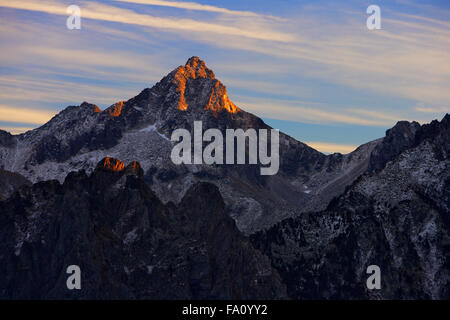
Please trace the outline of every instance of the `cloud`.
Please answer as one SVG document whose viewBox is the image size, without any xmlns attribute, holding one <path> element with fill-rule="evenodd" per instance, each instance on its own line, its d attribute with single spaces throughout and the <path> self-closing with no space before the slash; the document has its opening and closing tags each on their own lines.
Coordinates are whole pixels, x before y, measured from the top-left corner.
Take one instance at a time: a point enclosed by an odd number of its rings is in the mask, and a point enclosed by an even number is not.
<svg viewBox="0 0 450 320">
<path fill-rule="evenodd" d="M 421 20 L 405 22 L 399 19 L 383 19 L 383 30 L 369 31 L 365 29 L 365 25 L 351 16 L 337 23 L 319 16 L 311 16 L 305 21 L 299 18 L 292 25 L 290 30 L 300 30 L 297 43 L 273 43 L 269 46 L 250 39 L 245 41 L 241 39 L 228 40 L 223 38 L 219 40 L 202 33 L 200 40 L 222 48 L 244 51 L 268 57 L 264 60 L 270 64 L 270 57 L 275 57 L 290 63 L 302 72 L 302 76 L 307 76 L 359 89 L 364 89 L 374 93 L 421 101 L 425 100 L 431 103 L 441 104 L 450 102 L 450 91 L 446 89 L 450 80 L 450 32 L 439 23 L 429 26 L 426 21 Z M 265 63 L 261 60 L 261 70 Z"/>
<path fill-rule="evenodd" d="M 311 147 L 321 152 L 328 153 L 334 153 L 338 152 L 339 153 L 346 154 L 351 152 L 355 150 L 358 146 L 354 145 L 340 144 L 335 144 L 324 142 L 314 142 L 308 141 L 310 142 L 303 142 L 305 143 Z"/>
<path fill-rule="evenodd" d="M 91 38 L 93 33 L 89 31 L 89 37 L 81 37 L 65 29 L 64 25 L 36 23 L 33 19 L 26 25 L 9 17 L 0 21 L 1 34 L 0 39 L 6 49 L 0 51 L 0 68 L 4 71 L 0 75 L 0 98 L 3 104 L 18 105 L 25 103 L 32 106 L 42 106 L 46 103 L 59 103 L 63 107 L 69 104 L 78 104 L 82 101 L 89 101 L 96 104 L 110 105 L 120 100 L 128 99 L 158 80 L 167 73 L 167 69 L 162 65 L 157 54 L 145 52 L 141 54 L 123 50 L 124 46 L 111 48 L 104 46 L 104 42 L 98 41 L 99 36 L 102 41 L 105 36 L 96 34 Z M 107 30 L 108 34 L 127 37 L 129 33 L 124 33 Z M 106 31 L 102 28 L 100 32 Z"/>
<path fill-rule="evenodd" d="M 444 89 L 450 80 L 450 54 L 450 33 L 445 29 L 446 22 L 419 16 L 407 16 L 414 21 L 404 21 L 399 18 L 383 18 L 383 30 L 368 32 L 360 21 L 354 21 L 352 14 L 338 23 L 325 20 L 319 16 L 311 16 L 306 20 L 298 19 L 288 26 L 289 32 L 278 32 L 271 29 L 272 24 L 253 22 L 258 20 L 238 16 L 224 20 L 221 24 L 185 19 L 161 18 L 136 13 L 132 11 L 100 4 L 93 2 L 82 6 L 82 16 L 103 21 L 112 21 L 156 27 L 167 31 L 195 31 L 195 35 L 189 34 L 190 38 L 202 42 L 206 42 L 216 46 L 240 51 L 244 50 L 288 60 L 306 75 L 328 81 L 374 92 L 441 104 L 450 101 L 450 91 Z M 20 2 L 10 1 L 6 5 L 34 10 L 39 10 L 66 15 L 65 11 L 59 6 L 59 11 L 45 3 L 30 7 L 27 1 Z M 174 6 L 195 7 L 195 3 L 173 2 Z M 117 61 L 117 59 L 99 59 L 105 61 Z M 269 45 L 259 40 L 271 41 Z M 299 34 L 294 37 L 294 30 Z M 217 37 L 218 32 L 224 36 Z M 430 27 L 427 23 L 434 23 Z"/>
<path fill-rule="evenodd" d="M 0 119 L 5 122 L 26 123 L 40 125 L 45 123 L 51 119 L 56 113 L 55 111 L 45 110 L 39 110 L 28 108 L 20 108 L 12 106 L 0 105 Z"/>
<path fill-rule="evenodd" d="M 404 118 L 402 119 L 400 115 L 392 113 L 385 113 L 377 111 L 372 110 L 368 110 L 356 108 L 348 108 L 347 111 L 352 113 L 353 114 L 357 114 L 363 116 L 367 118 L 382 120 L 386 120 L 388 122 L 395 122 L 401 119 L 406 120 Z"/>
<path fill-rule="evenodd" d="M 193 2 L 181 2 L 173 1 L 151 0 L 113 0 L 113 1 L 130 3 L 150 5 L 157 6 L 170 7 L 191 10 L 203 11 L 219 13 L 231 15 L 241 16 L 248 17 L 258 17 L 263 16 L 256 13 L 249 11 L 244 11 L 230 10 L 225 8 L 208 5 L 201 4 Z M 281 19 L 281 18 L 270 16 L 266 16 L 276 19 Z"/>
<path fill-rule="evenodd" d="M 414 107 L 414 111 L 415 110 L 422 113 L 432 113 L 437 114 L 446 113 L 450 113 L 450 105 L 446 107 L 442 106 L 437 106 L 433 107 L 427 106 L 426 107 L 424 103 L 419 103 Z"/>
<path fill-rule="evenodd" d="M 27 101 L 43 103 L 44 102 L 67 103 L 69 102 L 78 104 L 85 100 L 95 104 L 103 104 L 110 105 L 120 100 L 128 99 L 129 97 L 134 96 L 137 92 L 131 88 L 118 88 L 67 81 L 44 79 L 37 81 L 31 77 L 18 77 L 10 76 L 8 77 L 0 76 L 0 99 L 3 101 Z M 1 114 L 0 119 L 3 120 L 3 114 Z"/>
<path fill-rule="evenodd" d="M 116 81 L 122 87 L 131 83 L 145 84 L 157 81 L 167 72 L 167 68 L 163 64 L 165 58 L 160 53 L 137 50 L 129 50 L 130 46 L 137 43 L 143 47 L 152 45 L 150 38 L 140 33 L 133 33 L 102 26 L 95 22 L 83 24 L 83 34 L 66 30 L 64 24 L 39 22 L 31 19 L 25 24 L 10 16 L 0 18 L 0 40 L 6 49 L 0 51 L 0 66 L 5 69 L 14 68 L 21 75 L 35 75 L 35 82 L 48 79 L 49 75 L 56 76 L 64 76 L 73 79 L 98 80 L 102 83 Z M 114 42 L 114 46 L 109 45 Z"/>
<path fill-rule="evenodd" d="M 239 73 L 238 76 L 228 77 L 221 77 L 220 79 L 226 83 L 228 87 L 232 87 L 241 90 L 245 90 L 248 92 L 254 92 L 266 94 L 273 94 L 278 96 L 282 96 L 286 98 L 291 97 L 296 99 L 300 102 L 306 95 L 310 96 L 314 91 L 318 91 L 311 88 L 301 87 L 295 84 L 287 84 L 283 82 L 279 82 L 273 81 L 269 79 L 257 80 L 245 80 L 239 79 Z"/>
<path fill-rule="evenodd" d="M 288 24 L 267 21 L 264 17 L 252 12 L 231 10 L 192 2 L 137 0 L 125 0 L 115 2 L 131 2 L 216 13 L 220 15 L 202 15 L 202 20 L 157 17 L 95 2 L 80 2 L 83 17 L 92 19 L 82 25 L 82 32 L 75 47 L 63 38 L 68 36 L 64 25 L 58 26 L 60 31 L 49 33 L 52 23 L 43 23 L 39 26 L 42 37 L 37 38 L 31 27 L 20 22 L 20 27 L 10 32 L 1 21 L 2 39 L 9 39 L 7 35 L 23 31 L 23 39 L 0 53 L 1 67 L 22 66 L 21 71 L 31 75 L 15 85 L 0 81 L 0 98 L 20 100 L 24 98 L 57 102 L 67 98 L 76 102 L 86 100 L 96 103 L 112 103 L 118 98 L 125 99 L 140 90 L 138 81 L 159 80 L 176 58 L 188 51 L 196 55 L 198 50 L 216 58 L 218 66 L 227 71 L 228 83 L 240 91 L 247 90 L 248 97 L 256 91 L 297 100 L 297 103 L 282 101 L 257 101 L 242 96 L 240 106 L 265 117 L 316 123 L 340 123 L 387 127 L 407 113 L 396 105 L 383 105 L 390 97 L 409 100 L 407 108 L 418 113 L 412 115 L 426 117 L 433 112 L 443 112 L 448 109 L 434 106 L 449 106 L 450 92 L 447 88 L 450 81 L 450 34 L 447 22 L 426 17 L 391 13 L 388 18 L 383 17 L 383 30 L 369 31 L 365 28 L 364 11 L 346 15 L 337 8 L 333 15 L 336 19 L 328 19 L 326 9 L 320 5 L 311 5 L 321 9 L 311 13 L 292 12 Z M 304 100 L 321 100 L 321 90 L 327 90 L 330 83 L 369 100 L 378 95 L 382 101 L 378 103 L 371 101 L 371 105 L 382 105 L 383 111 L 346 106 L 342 99 L 334 104 L 315 104 Z M 67 16 L 65 5 L 51 1 L 0 1 L 0 6 Z M 102 86 L 94 81 L 79 84 L 65 80 L 58 86 L 55 79 L 50 85 L 44 81 L 50 75 L 102 80 Z M 146 39 L 156 44 L 145 47 L 150 52 L 163 52 L 158 59 L 138 53 L 142 48 L 135 45 Z M 100 34 L 119 40 L 112 48 L 104 47 Z M 411 103 L 426 101 L 428 105 L 411 109 Z M 34 44 L 25 35 L 36 38 Z M 108 85 L 105 81 L 114 82 L 115 88 Z M 97 24 L 103 27 L 95 34 Z M 192 13 L 185 11 L 183 17 L 187 17 Z M 210 45 L 206 49 L 198 43 Z M 117 84 L 125 82 L 125 88 Z M 232 65 L 236 61 L 242 65 Z"/>
<path fill-rule="evenodd" d="M 99 67 L 120 68 L 128 71 L 133 70 L 140 71 L 140 73 L 149 73 L 162 72 L 161 68 L 155 68 L 150 65 L 145 63 L 149 57 L 135 54 L 128 52 L 112 51 L 114 52 L 100 51 L 101 50 L 94 51 L 87 49 L 74 49 L 34 46 L 31 48 L 24 47 L 18 49 L 24 52 L 29 52 L 39 56 L 41 59 L 45 59 L 52 63 L 58 62 L 62 64 L 69 65 L 73 68 L 74 66 L 95 67 Z"/>
<path fill-rule="evenodd" d="M 34 129 L 36 127 L 29 127 L 11 126 L 0 126 L 0 129 L 8 132 L 14 135 L 20 134 Z"/>
<path fill-rule="evenodd" d="M 133 11 L 112 6 L 102 4 L 95 2 L 82 2 L 81 9 L 81 17 L 83 18 L 106 21 L 150 27 L 162 29 L 170 31 L 186 31 L 227 35 L 280 42 L 292 42 L 296 39 L 294 35 L 275 31 L 266 26 L 260 25 L 260 29 L 249 29 L 244 25 L 238 25 L 234 26 L 183 18 L 183 19 L 154 17 L 149 15 L 136 13 Z M 66 7 L 57 3 L 48 1 L 44 2 L 39 2 L 23 0 L 19 1 L 7 0 L 1 0 L 0 6 L 5 7 L 67 16 Z"/>
<path fill-rule="evenodd" d="M 435 24 L 441 25 L 450 29 L 450 24 L 448 21 L 444 21 L 427 17 L 416 15 L 409 14 L 403 13 L 398 13 L 398 15 L 404 17 L 411 18 L 415 20 L 419 20 L 432 23 Z M 450 13 L 450 12 L 448 12 L 446 13 Z M 438 30 L 441 31 L 441 29 Z"/>
<path fill-rule="evenodd" d="M 385 127 L 395 124 L 396 120 L 390 120 L 386 119 L 361 116 L 351 112 L 345 112 L 341 111 L 335 112 L 326 110 L 324 104 L 314 102 L 290 103 L 282 100 L 254 99 L 244 98 L 236 102 L 236 105 L 246 111 L 251 112 L 260 117 L 272 118 L 272 119 L 292 121 L 307 123 L 325 124 L 336 123 L 371 126 L 378 126 Z"/>
</svg>

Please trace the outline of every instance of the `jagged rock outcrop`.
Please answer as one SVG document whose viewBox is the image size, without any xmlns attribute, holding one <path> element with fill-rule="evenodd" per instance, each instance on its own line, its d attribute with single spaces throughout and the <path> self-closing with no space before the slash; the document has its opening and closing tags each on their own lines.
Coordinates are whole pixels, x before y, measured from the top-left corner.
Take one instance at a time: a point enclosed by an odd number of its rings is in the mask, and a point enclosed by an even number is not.
<svg viewBox="0 0 450 320">
<path fill-rule="evenodd" d="M 130 175 L 135 175 L 141 178 L 145 177 L 144 176 L 144 171 L 141 166 L 139 162 L 135 161 L 134 161 L 128 165 L 125 169 L 125 174 Z"/>
<path fill-rule="evenodd" d="M 332 201 L 326 210 L 318 213 L 305 213 L 295 218 L 288 219 L 251 237 L 254 245 L 271 258 L 272 264 L 280 273 L 287 286 L 289 297 L 301 299 L 450 299 L 450 293 L 450 176 L 450 115 L 446 115 L 441 122 L 434 121 L 430 124 L 419 127 L 415 124 L 400 123 L 393 131 L 394 140 L 400 139 L 400 146 L 389 148 L 398 154 L 380 169 L 362 176 L 341 196 Z M 369 265 L 378 265 L 381 269 L 382 289 L 371 291 L 366 288 L 366 270 Z"/>
<path fill-rule="evenodd" d="M 118 117 L 121 115 L 123 106 L 124 105 L 124 101 L 120 101 L 111 106 L 107 109 L 108 114 L 112 117 Z"/>
<path fill-rule="evenodd" d="M 374 149 L 370 157 L 370 163 L 368 171 L 375 171 L 384 168 L 387 162 L 393 159 L 404 151 L 413 147 L 417 146 L 425 140 L 431 137 L 435 140 L 433 144 L 434 151 L 440 158 L 444 158 L 448 153 L 448 140 L 449 140 L 447 128 L 450 121 L 450 116 L 448 113 L 440 122 L 436 120 L 422 126 L 416 122 L 399 121 L 394 127 L 386 131 L 386 136 Z"/>
<path fill-rule="evenodd" d="M 125 169 L 125 165 L 124 162 L 118 159 L 114 158 L 107 157 L 100 161 L 96 168 L 98 170 L 110 171 L 115 172 L 120 172 Z"/>
<path fill-rule="evenodd" d="M 197 183 L 192 186 L 178 205 L 171 203 L 163 204 L 150 189 L 142 177 L 140 165 L 135 162 L 123 168 L 121 160 L 106 157 L 98 165 L 95 171 L 89 176 L 83 171 L 70 173 L 62 185 L 57 181 L 41 182 L 21 189 L 0 205 L 0 299 L 7 299 L 277 299 L 286 298 L 285 288 L 276 272 L 271 268 L 269 260 L 254 249 L 238 230 L 233 220 L 226 214 L 223 200 L 216 186 L 205 183 Z M 67 277 L 66 270 L 69 265 L 78 265 L 81 270 L 81 290 L 68 290 L 66 284 Z"/>
<path fill-rule="evenodd" d="M 371 155 L 370 160 L 369 171 L 380 170 L 385 166 L 386 162 L 392 159 L 408 148 L 412 147 L 414 144 L 417 131 L 420 127 L 420 124 L 416 122 L 400 121 L 392 128 L 386 131 L 386 136 L 374 149 Z"/>
<path fill-rule="evenodd" d="M 0 201 L 5 200 L 21 187 L 27 185 L 31 185 L 31 182 L 24 177 L 17 173 L 7 171 L 0 169 Z"/>
<path fill-rule="evenodd" d="M 6 147 L 9 148 L 14 146 L 15 145 L 15 141 L 14 136 L 10 134 L 10 133 L 3 130 L 0 130 L 0 146 Z"/>
</svg>

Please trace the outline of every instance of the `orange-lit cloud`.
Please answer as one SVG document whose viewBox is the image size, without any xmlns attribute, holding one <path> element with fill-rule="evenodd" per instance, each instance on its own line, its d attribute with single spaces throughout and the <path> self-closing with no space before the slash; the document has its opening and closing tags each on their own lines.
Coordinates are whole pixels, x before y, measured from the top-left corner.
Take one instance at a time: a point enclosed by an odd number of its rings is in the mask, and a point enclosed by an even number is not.
<svg viewBox="0 0 450 320">
<path fill-rule="evenodd" d="M 305 142 L 306 144 L 315 149 L 321 152 L 328 153 L 339 153 L 346 154 L 351 152 L 355 150 L 358 146 L 355 145 L 337 144 L 322 142 Z"/>
<path fill-rule="evenodd" d="M 3 121 L 8 122 L 25 123 L 34 124 L 38 125 L 43 124 L 50 120 L 56 113 L 55 111 L 45 110 L 39 110 L 27 108 L 20 108 L 12 106 L 0 105 L 0 119 Z"/>
</svg>

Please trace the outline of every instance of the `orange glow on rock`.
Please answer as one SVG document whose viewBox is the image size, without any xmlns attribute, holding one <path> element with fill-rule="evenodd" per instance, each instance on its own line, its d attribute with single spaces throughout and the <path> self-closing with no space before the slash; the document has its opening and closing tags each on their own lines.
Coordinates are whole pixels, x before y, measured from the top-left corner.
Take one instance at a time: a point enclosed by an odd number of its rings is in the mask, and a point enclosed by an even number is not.
<svg viewBox="0 0 450 320">
<path fill-rule="evenodd" d="M 113 117 L 117 117 L 121 114 L 124 103 L 122 100 L 121 102 L 119 102 L 110 107 L 108 110 L 109 115 Z"/>
<path fill-rule="evenodd" d="M 104 168 L 110 170 L 110 171 L 119 172 L 123 170 L 125 166 L 124 162 L 118 159 L 107 157 L 104 159 L 103 166 Z"/>
<path fill-rule="evenodd" d="M 204 62 L 197 57 L 192 57 L 187 62 L 185 66 L 181 66 L 176 69 L 173 78 L 173 83 L 176 84 L 176 91 L 179 95 L 177 105 L 177 109 L 183 111 L 187 111 L 188 107 L 189 107 L 185 97 L 186 85 L 189 80 L 204 79 L 209 79 L 215 82 L 211 92 L 209 100 L 204 110 L 211 110 L 216 118 L 219 112 L 226 111 L 233 114 L 241 111 L 228 97 L 225 86 L 215 78 L 213 71 L 207 68 Z"/>
<path fill-rule="evenodd" d="M 228 97 L 227 93 L 226 88 L 219 80 L 215 84 L 210 96 L 209 101 L 204 110 L 211 110 L 216 118 L 219 112 L 225 110 L 231 114 L 235 114 L 241 111 Z"/>
</svg>

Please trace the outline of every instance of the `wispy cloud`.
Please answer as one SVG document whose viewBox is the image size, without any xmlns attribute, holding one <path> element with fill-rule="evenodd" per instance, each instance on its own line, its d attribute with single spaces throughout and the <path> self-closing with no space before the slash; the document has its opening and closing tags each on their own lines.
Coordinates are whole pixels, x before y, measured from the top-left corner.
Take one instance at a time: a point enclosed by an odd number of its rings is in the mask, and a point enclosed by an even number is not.
<svg viewBox="0 0 450 320">
<path fill-rule="evenodd" d="M 322 152 L 327 153 L 334 153 L 338 152 L 339 153 L 346 154 L 351 152 L 355 150 L 358 146 L 354 145 L 340 144 L 336 144 L 324 142 L 315 142 L 307 141 L 306 144 L 315 149 Z"/>
<path fill-rule="evenodd" d="M 441 25 L 450 29 L 450 24 L 448 21 L 444 21 L 427 17 L 417 15 L 402 13 L 398 13 L 399 16 L 413 19 L 414 20 L 419 20 L 432 23 L 434 24 Z M 441 29 L 438 30 L 441 31 Z"/>
<path fill-rule="evenodd" d="M 289 34 L 269 29 L 267 26 L 260 25 L 260 30 L 249 29 L 244 25 L 235 26 L 183 18 L 181 19 L 156 17 L 144 14 L 140 14 L 130 10 L 102 4 L 95 2 L 82 2 L 82 18 L 106 21 L 150 27 L 167 30 L 184 31 L 203 33 L 221 34 L 263 40 L 267 40 L 279 42 L 292 42 L 297 39 L 293 34 Z M 40 1 L 38 2 L 26 0 L 17 1 L 11 0 L 0 0 L 0 6 L 5 7 L 32 11 L 36 11 L 59 15 L 67 15 L 65 6 L 54 2 L 46 1 Z"/>
<path fill-rule="evenodd" d="M 34 129 L 36 126 L 31 127 L 11 126 L 0 126 L 0 129 L 8 132 L 15 135 L 23 133 Z"/>
<path fill-rule="evenodd" d="M 11 101 L 36 101 L 41 102 L 65 102 L 80 103 L 83 101 L 89 101 L 93 103 L 110 105 L 117 101 L 126 99 L 136 94 L 136 92 L 130 88 L 113 88 L 105 86 L 84 84 L 76 82 L 52 80 L 42 80 L 38 82 L 32 78 L 22 77 L 4 77 L 0 76 L 0 99 Z M 14 109 L 10 109 L 11 115 L 17 113 Z M 5 120 L 1 116 L 0 120 Z"/>
<path fill-rule="evenodd" d="M 417 112 L 428 113 L 440 114 L 443 113 L 450 113 L 450 105 L 446 106 L 441 106 L 431 107 L 427 106 L 423 103 L 418 103 L 414 108 L 414 110 L 419 111 Z"/>
<path fill-rule="evenodd" d="M 450 91 L 446 89 L 450 80 L 450 30 L 437 22 L 431 27 L 423 20 L 403 21 L 399 18 L 393 19 L 384 18 L 383 30 L 367 31 L 362 23 L 353 16 L 349 16 L 347 21 L 337 23 L 312 16 L 305 22 L 300 18 L 290 29 L 302 30 L 297 43 L 273 43 L 269 46 L 256 41 L 236 39 L 232 41 L 218 40 L 203 34 L 201 40 L 208 41 L 216 46 L 266 55 L 289 61 L 305 75 L 355 88 L 368 90 L 372 92 L 420 101 L 424 100 L 434 104 L 450 103 Z"/>
<path fill-rule="evenodd" d="M 359 108 L 348 108 L 347 111 L 353 114 L 354 114 L 366 117 L 364 118 L 376 119 L 382 121 L 384 120 L 391 123 L 400 120 L 404 120 L 404 118 L 402 119 L 400 118 L 402 117 L 397 114 L 392 113 L 385 113 L 378 111 L 361 109 Z"/>
<path fill-rule="evenodd" d="M 20 108 L 12 106 L 0 105 L 0 119 L 6 122 L 25 123 L 34 124 L 38 125 L 43 124 L 50 120 L 56 113 L 55 111 L 45 110 L 39 110 L 27 108 Z"/>
<path fill-rule="evenodd" d="M 362 116 L 350 111 L 345 112 L 341 111 L 335 112 L 324 109 L 324 104 L 312 102 L 302 102 L 302 103 L 277 100 L 242 98 L 237 100 L 237 104 L 245 110 L 253 113 L 261 117 L 265 117 L 280 120 L 294 121 L 298 122 L 326 124 L 337 123 L 372 126 L 389 126 L 395 124 L 396 120 L 392 119 L 387 119 Z"/>
<path fill-rule="evenodd" d="M 339 24 L 329 21 L 323 22 L 321 17 L 310 16 L 304 23 L 301 19 L 283 27 L 287 32 L 277 31 L 273 24 L 254 22 L 258 19 L 246 19 L 240 16 L 211 22 L 151 16 L 112 6 L 92 2 L 82 4 L 82 16 L 86 18 L 152 27 L 168 31 L 194 31 L 195 35 L 189 34 L 190 38 L 228 49 L 249 51 L 290 60 L 294 64 L 301 68 L 306 75 L 353 87 L 415 100 L 423 100 L 439 104 L 450 101 L 450 92 L 444 88 L 450 80 L 450 66 L 447 62 L 450 58 L 450 35 L 445 21 L 412 15 L 407 16 L 411 21 L 403 21 L 400 16 L 396 18 L 384 18 L 383 30 L 368 32 L 360 21 L 355 21 L 355 16 L 349 16 L 347 21 Z M 0 6 L 40 11 L 56 14 L 66 15 L 65 8 L 52 2 L 16 1 L 7 1 L 1 0 Z M 136 1 L 149 4 L 174 6 L 182 8 L 205 8 L 194 2 Z M 270 45 L 259 40 L 271 41 Z M 207 6 L 208 9 L 215 10 L 213 6 Z"/>
<path fill-rule="evenodd" d="M 225 8 L 209 5 L 201 4 L 194 2 L 183 2 L 173 1 L 151 0 L 114 0 L 112 1 L 131 3 L 158 6 L 177 8 L 181 9 L 203 11 L 212 12 L 238 16 L 251 17 L 257 17 L 264 16 L 250 11 L 229 10 Z M 282 18 L 267 16 L 278 20 Z"/>
</svg>

